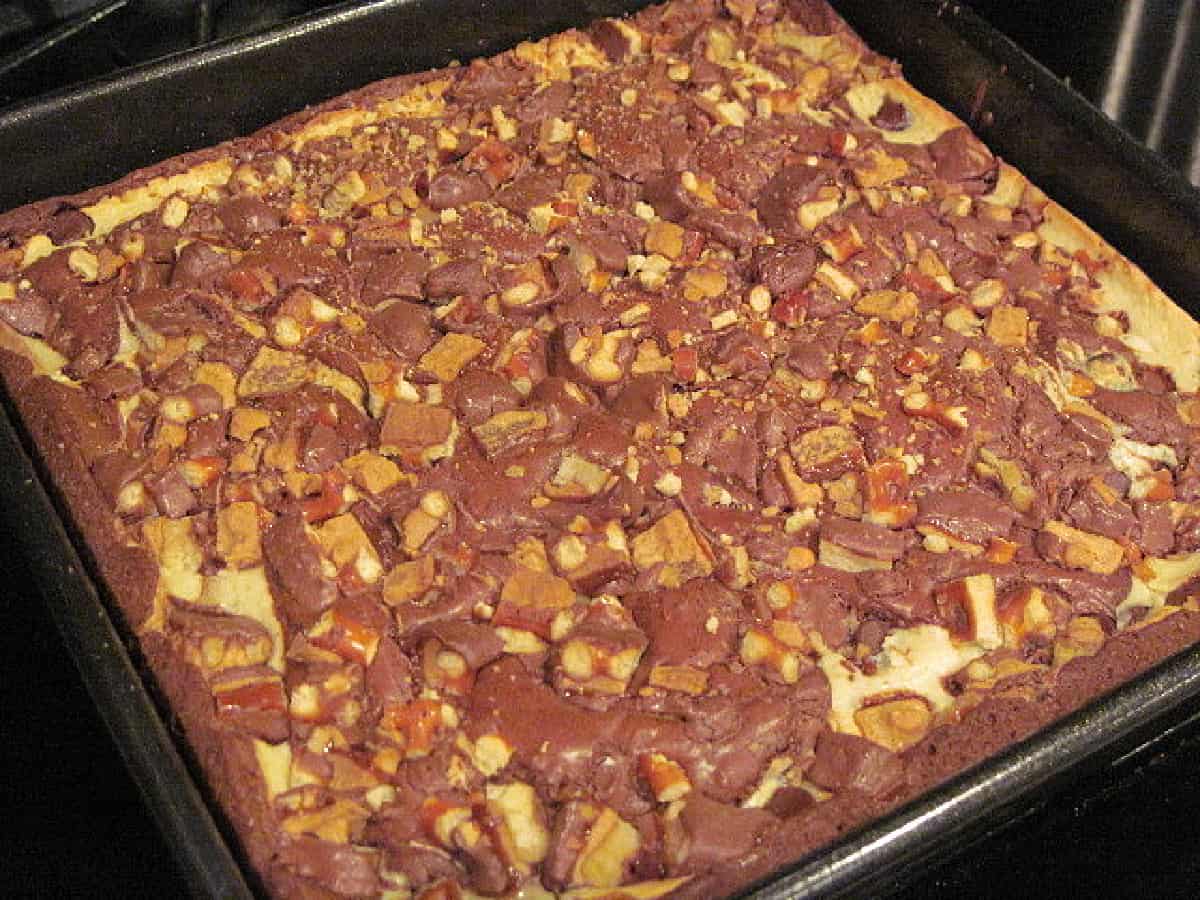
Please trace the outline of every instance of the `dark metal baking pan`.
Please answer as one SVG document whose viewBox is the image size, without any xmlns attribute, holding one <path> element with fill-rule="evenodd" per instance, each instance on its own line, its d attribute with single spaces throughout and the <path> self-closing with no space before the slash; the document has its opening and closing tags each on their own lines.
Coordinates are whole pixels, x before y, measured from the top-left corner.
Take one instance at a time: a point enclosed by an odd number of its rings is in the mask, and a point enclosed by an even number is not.
<svg viewBox="0 0 1200 900">
<path fill-rule="evenodd" d="M 492 53 L 526 39 L 645 5 L 627 0 L 384 0 L 332 10 L 285 28 L 174 58 L 0 114 L 0 154 L 7 173 L 0 185 L 0 209 L 113 180 L 134 168 L 249 132 L 303 106 L 386 76 Z M 878 3 L 873 0 L 839 0 L 835 5 L 875 49 L 901 59 L 913 84 L 971 123 L 996 150 L 1126 253 L 1194 315 L 1197 310 L 1194 284 L 1200 283 L 1200 194 L 966 8 L 939 0 Z M 1200 649 L 1191 648 L 1090 706 L 785 870 L 754 892 L 763 897 L 858 894 L 879 895 L 942 856 L 1030 809 L 1032 797 L 1153 742 L 1182 717 L 1196 714 L 1200 684 Z M 250 890 L 219 827 L 221 811 L 209 810 L 180 749 L 135 668 L 136 653 L 79 558 L 64 509 L 52 505 L 6 411 L 0 430 L 0 495 L 44 596 L 99 708 L 194 892 L 207 896 L 246 896 Z"/>
</svg>

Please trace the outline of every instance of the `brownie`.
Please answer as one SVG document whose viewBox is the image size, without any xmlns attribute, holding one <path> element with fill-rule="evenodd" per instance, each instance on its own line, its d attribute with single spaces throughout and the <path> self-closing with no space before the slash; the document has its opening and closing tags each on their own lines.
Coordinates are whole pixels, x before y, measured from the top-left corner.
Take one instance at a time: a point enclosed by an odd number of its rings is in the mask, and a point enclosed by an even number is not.
<svg viewBox="0 0 1200 900">
<path fill-rule="evenodd" d="M 735 891 L 1064 715 L 1200 638 L 1199 327 L 1129 262 L 1005 163 L 816 0 L 675 1 L 462 66 L 378 83 L 233 142 L 166 162 L 78 196 L 44 201 L 0 216 L 0 372 L 258 879 L 275 897 L 713 896 Z"/>
</svg>

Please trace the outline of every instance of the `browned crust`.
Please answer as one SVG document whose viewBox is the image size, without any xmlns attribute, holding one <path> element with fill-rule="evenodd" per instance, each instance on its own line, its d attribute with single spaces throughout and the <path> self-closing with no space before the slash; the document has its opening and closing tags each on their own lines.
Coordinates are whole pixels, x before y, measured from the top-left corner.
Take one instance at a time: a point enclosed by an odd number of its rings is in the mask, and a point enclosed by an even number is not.
<svg viewBox="0 0 1200 900">
<path fill-rule="evenodd" d="M 29 361 L 8 351 L 0 349 L 0 374 L 41 457 L 85 542 L 99 575 L 120 606 L 120 613 L 126 624 L 142 620 L 150 607 L 158 567 L 143 549 L 123 545 L 111 524 L 113 519 L 78 449 L 55 416 L 53 407 L 39 401 L 50 382 L 43 377 L 31 377 Z M 219 727 L 211 696 L 197 669 L 181 659 L 162 636 L 149 633 L 141 635 L 140 646 L 155 682 L 180 725 L 212 795 L 236 833 L 243 852 L 258 872 L 270 872 L 275 840 L 269 808 L 264 794 L 246 791 L 243 786 L 260 780 L 251 740 Z"/>
</svg>

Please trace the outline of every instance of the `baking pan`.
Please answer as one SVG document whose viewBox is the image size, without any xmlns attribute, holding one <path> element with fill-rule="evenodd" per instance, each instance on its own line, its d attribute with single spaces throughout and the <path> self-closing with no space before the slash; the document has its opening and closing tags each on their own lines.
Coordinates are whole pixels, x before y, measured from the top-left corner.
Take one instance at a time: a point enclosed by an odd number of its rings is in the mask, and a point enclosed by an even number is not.
<svg viewBox="0 0 1200 900">
<path fill-rule="evenodd" d="M 0 154 L 7 175 L 0 184 L 0 210 L 103 183 L 162 158 L 246 134 L 296 109 L 379 78 L 499 51 L 520 41 L 647 5 L 627 0 L 383 0 L 372 4 L 339 7 L 291 26 L 176 57 L 0 114 Z M 834 5 L 876 50 L 901 59 L 910 81 L 967 121 L 1000 153 L 1129 256 L 1194 316 L 1198 310 L 1194 286 L 1200 282 L 1200 194 L 969 10 L 943 0 L 841 0 Z M 860 894 L 878 896 L 929 865 L 1030 810 L 1032 798 L 1142 748 L 1200 709 L 1200 648 L 1190 648 L 1094 703 L 897 810 L 780 872 L 748 893 L 762 897 Z M 0 433 L 0 503 L 93 698 L 197 896 L 249 896 L 252 890 L 223 834 L 220 810 L 209 810 L 184 748 L 171 735 L 169 711 L 156 710 L 152 684 L 139 677 L 137 649 L 91 577 L 86 553 L 21 443 L 26 435 L 11 425 L 7 397 Z"/>
</svg>

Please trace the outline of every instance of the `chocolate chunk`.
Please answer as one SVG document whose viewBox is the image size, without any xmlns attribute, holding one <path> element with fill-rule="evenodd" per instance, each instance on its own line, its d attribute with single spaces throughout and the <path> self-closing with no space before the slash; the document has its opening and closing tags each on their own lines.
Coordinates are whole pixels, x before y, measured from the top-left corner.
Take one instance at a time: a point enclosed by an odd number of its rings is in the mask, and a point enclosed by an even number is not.
<svg viewBox="0 0 1200 900">
<path fill-rule="evenodd" d="M 676 824 L 667 831 L 666 851 L 672 863 L 671 874 L 702 872 L 719 865 L 732 862 L 749 854 L 766 831 L 778 825 L 778 819 L 768 811 L 760 809 L 745 809 L 735 805 L 717 802 L 701 794 L 694 793 L 688 797 Z"/>
<path fill-rule="evenodd" d="M 906 106 L 887 95 L 876 114 L 871 117 L 870 123 L 883 130 L 890 131 L 901 131 L 909 127 L 911 116 Z"/>
<path fill-rule="evenodd" d="M 550 173 L 540 172 L 533 172 L 515 179 L 499 191 L 494 199 L 496 203 L 514 213 L 523 216 L 536 206 L 547 204 L 554 199 L 562 185 L 561 178 Z"/>
<path fill-rule="evenodd" d="M 70 267 L 68 262 L 70 250 L 64 249 L 52 253 L 28 266 L 23 273 L 37 293 L 54 301 L 67 292 L 75 291 L 80 286 L 80 279 Z"/>
<path fill-rule="evenodd" d="M 823 520 L 821 526 L 821 538 L 862 556 L 884 561 L 895 561 L 901 557 L 908 545 L 908 539 L 905 534 L 872 523 L 831 516 Z"/>
<path fill-rule="evenodd" d="M 461 423 L 467 427 L 475 426 L 499 413 L 517 409 L 521 403 L 521 395 L 507 380 L 495 373 L 480 369 L 474 369 L 466 372 L 453 382 L 453 406 Z"/>
<path fill-rule="evenodd" d="M 41 337 L 47 334 L 54 320 L 54 312 L 49 302 L 44 298 L 32 292 L 21 292 L 16 299 L 8 301 L 0 301 L 0 320 L 6 323 L 20 334 L 32 337 Z"/>
<path fill-rule="evenodd" d="M 402 249 L 395 252 L 381 255 L 371 263 L 363 283 L 361 294 L 363 302 L 371 306 L 376 306 L 386 299 L 393 298 L 416 300 L 421 299 L 425 277 L 429 270 L 429 264 L 423 255 L 415 251 Z"/>
<path fill-rule="evenodd" d="M 277 598 L 288 616 L 305 625 L 314 620 L 337 599 L 337 584 L 325 576 L 320 555 L 315 544 L 308 536 L 303 518 L 298 512 L 291 511 L 278 516 L 262 536 L 263 551 L 271 574 L 281 589 Z"/>
<path fill-rule="evenodd" d="M 775 791 L 764 808 L 768 812 L 781 819 L 788 819 L 811 808 L 816 802 L 811 793 L 802 788 L 785 786 Z"/>
<path fill-rule="evenodd" d="M 842 24 L 835 11 L 827 4 L 818 0 L 787 0 L 788 14 L 808 33 L 814 35 L 828 35 L 839 31 Z"/>
<path fill-rule="evenodd" d="M 284 220 L 281 211 L 257 198 L 249 196 L 239 196 L 222 203 L 217 209 L 217 214 L 224 227 L 240 246 L 248 246 L 256 236 L 280 228 Z"/>
<path fill-rule="evenodd" d="M 368 319 L 369 328 L 403 361 L 412 365 L 432 346 L 438 336 L 433 326 L 433 316 L 428 307 L 403 300 L 395 300 L 372 314 Z"/>
<path fill-rule="evenodd" d="M 965 127 L 956 127 L 945 132 L 928 145 L 937 177 L 945 181 L 959 183 L 977 180 L 982 181 L 994 178 L 997 162 L 985 145 Z"/>
<path fill-rule="evenodd" d="M 670 221 L 678 223 L 684 222 L 695 209 L 699 201 L 683 186 L 680 175 L 675 172 L 645 181 L 642 193 L 642 199 L 651 205 L 659 216 Z"/>
<path fill-rule="evenodd" d="M 364 674 L 365 685 L 370 695 L 379 703 L 397 702 L 408 702 L 413 696 L 413 683 L 412 666 L 395 641 L 388 637 L 383 637 L 380 642 L 374 658 Z"/>
<path fill-rule="evenodd" d="M 93 222 L 89 216 L 81 210 L 67 205 L 53 214 L 46 229 L 46 233 L 56 245 L 61 245 L 85 238 L 91 234 L 95 227 Z"/>
<path fill-rule="evenodd" d="M 801 205 L 815 198 L 818 189 L 828 183 L 828 175 L 820 168 L 804 166 L 786 166 L 774 175 L 763 188 L 756 202 L 759 221 L 775 234 L 790 234 L 799 232 L 800 226 L 797 216 Z"/>
<path fill-rule="evenodd" d="M 626 272 L 629 249 L 618 236 L 606 230 L 595 229 L 590 231 L 583 237 L 581 242 L 594 256 L 600 268 L 608 272 L 621 273 Z"/>
<path fill-rule="evenodd" d="M 610 19 L 602 19 L 589 29 L 589 35 L 592 39 L 604 52 L 611 62 L 620 62 L 630 53 L 631 49 L 629 41 L 616 22 Z"/>
<path fill-rule="evenodd" d="M 1130 436 L 1137 440 L 1152 444 L 1173 443 L 1181 438 L 1184 427 L 1172 403 L 1166 398 L 1143 390 L 1121 391 L 1099 388 L 1090 399 L 1091 403 L 1102 412 L 1130 427 Z"/>
<path fill-rule="evenodd" d="M 1169 553 L 1174 543 L 1175 524 L 1168 503 L 1159 502 L 1137 501 L 1135 505 L 1140 533 L 1138 545 L 1147 556 L 1162 556 Z"/>
<path fill-rule="evenodd" d="M 611 401 L 609 408 L 613 415 L 632 423 L 649 422 L 661 427 L 667 425 L 666 396 L 666 381 L 662 377 L 653 375 L 643 375 L 631 379 Z"/>
<path fill-rule="evenodd" d="M 755 277 L 770 290 L 773 297 L 779 298 L 789 293 L 804 288 L 810 280 L 816 268 L 816 252 L 810 245 L 796 244 L 779 244 L 755 248 L 752 264 Z"/>
<path fill-rule="evenodd" d="M 871 571 L 858 573 L 856 577 L 860 590 L 860 595 L 854 598 L 855 606 L 865 614 L 905 624 L 930 623 L 938 621 L 938 612 L 930 594 L 930 584 L 934 577 L 933 573 L 927 572 L 922 564 L 933 554 L 918 557 L 914 554 L 909 557 L 911 568 L 907 571 Z M 947 579 L 957 577 L 960 573 L 955 572 L 942 576 Z M 882 640 L 883 635 L 879 633 L 878 638 Z"/>
<path fill-rule="evenodd" d="M 157 478 L 149 481 L 148 485 L 160 513 L 169 518 L 180 518 L 192 512 L 196 506 L 196 497 L 176 467 L 172 466 Z"/>
<path fill-rule="evenodd" d="M 941 490 L 928 493 L 919 498 L 917 524 L 930 525 L 962 541 L 985 546 L 991 539 L 1007 536 L 1016 517 L 1016 511 L 992 495 L 976 489 L 961 490 Z"/>
<path fill-rule="evenodd" d="M 170 286 L 174 288 L 211 288 L 216 282 L 231 266 L 228 256 L 215 250 L 212 246 L 203 241 L 193 241 L 180 250 L 170 277 Z"/>
<path fill-rule="evenodd" d="M 454 170 L 447 170 L 442 172 L 430 182 L 428 192 L 428 204 L 434 211 L 460 207 L 489 198 L 492 192 L 491 187 L 483 177 Z"/>
<path fill-rule="evenodd" d="M 148 462 L 139 455 L 132 455 L 122 450 L 101 455 L 93 461 L 90 468 L 97 486 L 105 498 L 115 507 L 122 489 L 131 482 L 141 477 Z"/>
<path fill-rule="evenodd" d="M 63 437 L 67 446 L 81 455 L 85 463 L 90 464 L 96 459 L 117 448 L 122 436 L 118 415 L 111 405 L 98 403 L 85 391 L 46 379 L 40 379 L 31 383 L 27 389 L 32 402 L 43 404 L 46 409 L 59 410 Z"/>
<path fill-rule="evenodd" d="M 1098 615 L 1115 621 L 1115 610 L 1128 594 L 1132 576 L 1126 567 L 1110 575 L 1102 575 L 1079 569 L 1064 569 L 1048 563 L 1031 562 L 1024 565 L 1023 572 L 1028 581 L 1045 589 L 1053 590 L 1068 598 L 1074 610 L 1080 615 Z"/>
<path fill-rule="evenodd" d="M 822 342 L 805 342 L 792 345 L 787 357 L 787 366 L 808 380 L 822 380 L 829 379 L 835 371 L 833 352 Z"/>
<path fill-rule="evenodd" d="M 310 430 L 303 446 L 300 462 L 301 468 L 305 471 L 318 474 L 329 470 L 346 456 L 346 448 L 338 433 L 332 428 L 322 423 L 317 423 Z"/>
<path fill-rule="evenodd" d="M 885 797 L 895 792 L 903 784 L 904 770 L 902 762 L 893 752 L 862 737 L 825 730 L 817 740 L 815 756 L 807 776 L 813 783 L 828 790 L 856 789 L 872 796 Z"/>
<path fill-rule="evenodd" d="M 565 113 L 574 93 L 574 85 L 568 81 L 555 81 L 540 90 L 518 108 L 517 115 L 519 121 L 538 124 L 551 118 L 560 116 Z"/>
<path fill-rule="evenodd" d="M 758 225 L 748 216 L 704 208 L 694 210 L 687 216 L 686 223 L 690 228 L 708 235 L 717 241 L 736 250 L 745 250 L 754 246 L 760 232 Z"/>
<path fill-rule="evenodd" d="M 1066 511 L 1077 528 L 1119 540 L 1128 539 L 1138 526 L 1138 520 L 1132 508 L 1110 487 L 1105 484 L 1092 481 L 1082 487 L 1076 494 Z"/>
<path fill-rule="evenodd" d="M 349 896 L 372 896 L 385 888 L 378 875 L 377 851 L 348 844 L 339 844 L 304 835 L 300 835 L 280 844 L 277 854 L 278 862 L 290 868 L 303 878 L 311 879 L 326 890 L 338 895 Z"/>
<path fill-rule="evenodd" d="M 477 670 L 499 657 L 504 652 L 504 644 L 493 628 L 469 622 L 448 620 L 432 624 L 428 630 L 449 649 L 461 655 L 470 669 Z"/>
<path fill-rule="evenodd" d="M 617 719 L 611 715 L 593 713 L 561 698 L 539 680 L 532 678 L 517 660 L 508 656 L 482 669 L 470 699 L 471 720 L 481 724 L 493 721 L 501 734 L 513 744 L 515 755 L 522 763 L 536 768 L 561 762 L 564 755 L 570 755 L 583 765 L 612 739 L 617 725 Z M 523 697 L 520 704 L 510 702 L 516 696 Z"/>
<path fill-rule="evenodd" d="M 188 437 L 183 450 L 189 458 L 215 457 L 221 455 L 226 445 L 226 433 L 228 426 L 228 416 L 213 416 L 194 421 L 188 424 Z"/>
<path fill-rule="evenodd" d="M 651 640 L 643 661 L 656 665 L 691 666 L 705 668 L 726 660 L 733 652 L 737 637 L 738 607 L 736 596 L 716 581 L 706 579 L 692 581 L 686 587 L 632 594 L 625 601 L 638 625 Z"/>
<path fill-rule="evenodd" d="M 490 102 L 498 99 L 511 97 L 521 78 L 521 74 L 499 60 L 485 59 L 474 59 L 467 67 L 459 70 L 461 73 L 453 89 L 453 96 L 461 101 L 468 102 Z"/>
<path fill-rule="evenodd" d="M 479 299 L 489 292 L 491 287 L 485 276 L 482 264 L 478 260 L 468 259 L 457 259 L 446 263 L 429 272 L 426 283 L 426 295 L 433 300 L 448 300 L 460 295 Z"/>
</svg>

